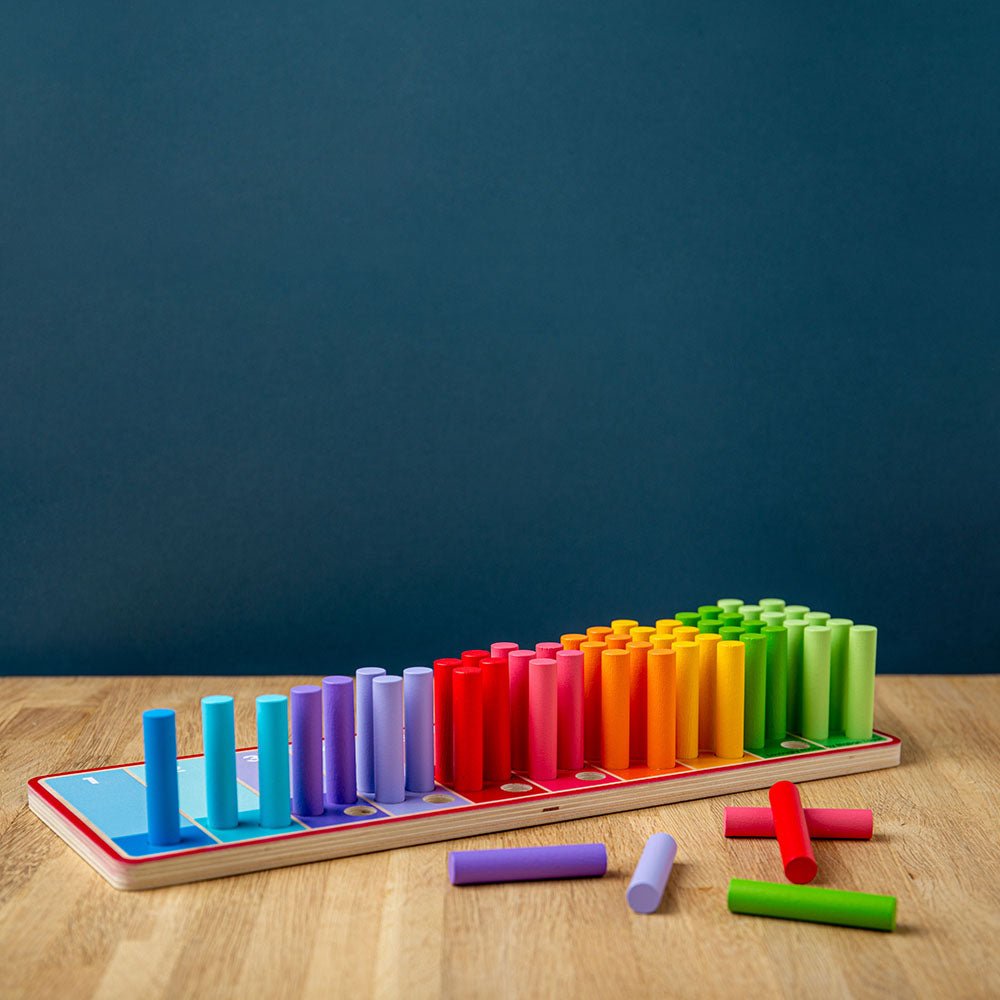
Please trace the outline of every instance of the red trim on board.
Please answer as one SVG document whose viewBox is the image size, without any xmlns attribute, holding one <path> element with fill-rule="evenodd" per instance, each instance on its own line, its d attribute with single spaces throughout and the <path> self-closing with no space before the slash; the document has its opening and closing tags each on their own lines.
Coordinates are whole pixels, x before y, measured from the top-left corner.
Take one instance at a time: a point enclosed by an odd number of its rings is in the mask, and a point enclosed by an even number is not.
<svg viewBox="0 0 1000 1000">
<path fill-rule="evenodd" d="M 351 830 L 433 816 L 454 814 L 465 811 L 507 806 L 515 802 L 536 801 L 596 791 L 606 791 L 610 788 L 665 782 L 698 774 L 747 769 L 763 765 L 778 765 L 786 761 L 856 752 L 860 750 L 901 744 L 899 737 L 873 729 L 876 734 L 886 737 L 888 741 L 816 750 L 784 757 L 770 758 L 672 773 L 632 779 L 622 779 L 610 772 L 618 780 L 611 784 L 598 784 L 554 791 L 541 790 L 494 801 L 455 806 L 426 813 L 414 813 L 357 821 L 349 825 Z M 137 865 L 250 846 L 327 834 L 345 828 L 340 826 L 305 829 L 291 833 L 233 843 L 222 843 L 138 858 L 132 858 L 120 853 L 78 816 L 54 793 L 41 783 L 46 779 L 127 768 L 140 765 L 142 761 L 95 768 L 85 768 L 30 778 L 27 787 L 53 808 L 78 831 L 116 863 L 128 865 Z M 199 754 L 178 755 L 178 760 L 203 756 Z M 257 749 L 256 747 L 237 748 L 236 753 Z M 442 786 L 448 791 L 461 794 L 448 786 Z"/>
</svg>

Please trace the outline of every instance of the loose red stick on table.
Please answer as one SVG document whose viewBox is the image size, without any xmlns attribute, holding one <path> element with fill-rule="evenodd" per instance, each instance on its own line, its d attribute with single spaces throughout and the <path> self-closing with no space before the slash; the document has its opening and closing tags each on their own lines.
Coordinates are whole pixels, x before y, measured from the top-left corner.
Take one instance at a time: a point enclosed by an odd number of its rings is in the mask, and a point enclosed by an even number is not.
<svg viewBox="0 0 1000 1000">
<path fill-rule="evenodd" d="M 786 877 L 795 884 L 807 884 L 816 876 L 817 868 L 804 813 L 797 787 L 788 780 L 776 782 L 769 790 L 769 796 L 776 834 Z"/>
<path fill-rule="evenodd" d="M 804 813 L 809 834 L 812 839 L 858 839 L 871 840 L 873 833 L 873 817 L 870 809 L 805 808 Z M 771 808 L 741 807 L 726 807 L 724 817 L 724 832 L 726 837 L 775 838 L 775 833 L 773 814 Z"/>
</svg>

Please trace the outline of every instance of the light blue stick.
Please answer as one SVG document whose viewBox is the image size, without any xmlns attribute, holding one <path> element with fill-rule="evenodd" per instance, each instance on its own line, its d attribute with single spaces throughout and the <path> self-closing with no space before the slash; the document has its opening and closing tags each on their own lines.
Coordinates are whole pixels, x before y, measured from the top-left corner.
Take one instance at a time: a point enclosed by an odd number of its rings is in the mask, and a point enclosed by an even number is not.
<svg viewBox="0 0 1000 1000">
<path fill-rule="evenodd" d="M 215 695 L 202 698 L 202 713 L 203 742 L 207 807 L 207 820 L 209 827 L 217 829 L 235 829 L 238 825 L 238 817 L 235 742 L 234 699 L 230 696 Z"/>
</svg>

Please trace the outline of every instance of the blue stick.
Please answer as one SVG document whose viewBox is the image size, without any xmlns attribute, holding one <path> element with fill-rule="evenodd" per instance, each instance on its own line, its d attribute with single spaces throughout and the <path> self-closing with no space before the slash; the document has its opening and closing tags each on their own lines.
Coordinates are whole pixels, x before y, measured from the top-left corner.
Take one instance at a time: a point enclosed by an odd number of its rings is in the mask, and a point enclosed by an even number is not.
<svg viewBox="0 0 1000 1000">
<path fill-rule="evenodd" d="M 259 795 L 259 826 L 266 828 L 282 828 L 291 824 L 290 773 L 288 737 L 288 697 L 280 695 L 263 695 L 256 698 L 257 720 Z"/>
<path fill-rule="evenodd" d="M 142 713 L 145 763 L 147 825 L 149 844 L 166 846 L 180 843 L 180 823 L 177 762 L 175 713 L 169 709 L 152 709 Z"/>
<path fill-rule="evenodd" d="M 208 826 L 217 829 L 235 829 L 238 825 L 238 817 L 235 742 L 234 701 L 233 697 L 217 695 L 202 698 L 202 713 L 203 741 Z"/>
</svg>

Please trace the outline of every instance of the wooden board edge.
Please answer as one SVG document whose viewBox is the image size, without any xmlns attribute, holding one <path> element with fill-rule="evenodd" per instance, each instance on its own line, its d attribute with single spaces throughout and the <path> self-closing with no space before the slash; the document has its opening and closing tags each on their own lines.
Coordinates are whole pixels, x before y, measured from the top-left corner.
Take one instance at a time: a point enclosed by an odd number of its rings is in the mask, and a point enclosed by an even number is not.
<svg viewBox="0 0 1000 1000">
<path fill-rule="evenodd" d="M 132 863 L 116 862 L 73 827 L 48 803 L 29 787 L 29 807 L 52 830 L 117 890 L 142 890 L 283 867 L 562 822 L 769 787 L 778 777 L 803 782 L 893 767 L 900 763 L 900 742 L 895 740 L 842 754 L 792 756 L 775 761 L 776 767 L 693 772 L 667 782 L 609 786 L 561 796 L 556 804 L 545 800 L 516 801 L 484 810 L 468 810 L 445 815 L 434 813 L 408 818 L 406 822 L 357 829 L 339 828 L 335 837 L 314 837 L 297 840 L 249 842 L 202 854 Z"/>
</svg>

